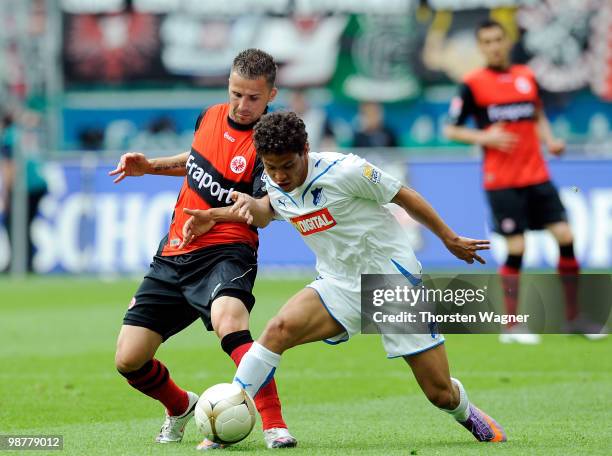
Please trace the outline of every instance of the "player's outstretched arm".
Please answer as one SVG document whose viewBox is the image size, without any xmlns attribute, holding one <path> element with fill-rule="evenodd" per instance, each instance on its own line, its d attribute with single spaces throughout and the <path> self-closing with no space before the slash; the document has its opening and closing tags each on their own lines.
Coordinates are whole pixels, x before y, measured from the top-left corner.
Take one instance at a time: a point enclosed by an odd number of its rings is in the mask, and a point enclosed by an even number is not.
<svg viewBox="0 0 612 456">
<path fill-rule="evenodd" d="M 114 183 L 118 183 L 128 176 L 140 176 L 147 174 L 177 176 L 182 176 L 186 175 L 186 163 L 190 152 L 184 152 L 174 156 L 149 159 L 142 153 L 131 152 L 122 155 L 115 169 L 109 172 L 109 176 L 118 176 L 114 179 Z"/>
<path fill-rule="evenodd" d="M 197 237 L 209 231 L 218 223 L 223 222 L 235 222 L 246 223 L 246 218 L 231 212 L 231 207 L 224 207 L 220 208 L 212 208 L 203 210 L 184 208 L 182 211 L 190 216 L 183 226 L 183 240 L 179 247 L 180 250 L 193 241 Z"/>
<path fill-rule="evenodd" d="M 274 217 L 274 212 L 270 203 L 270 200 L 268 195 L 258 199 L 252 197 L 252 196 L 239 192 L 233 192 L 231 197 L 234 201 L 234 205 L 231 208 L 232 213 L 245 218 L 248 224 L 251 224 L 261 228 L 267 226 Z"/>
<path fill-rule="evenodd" d="M 424 225 L 440 238 L 450 252 L 458 258 L 472 264 L 475 260 L 485 265 L 484 259 L 478 255 L 478 251 L 489 249 L 490 240 L 478 240 L 462 237 L 455 233 L 443 220 L 426 200 L 417 192 L 412 189 L 402 187 L 392 201 L 402 207 L 413 218 Z"/>
<path fill-rule="evenodd" d="M 225 222 L 237 222 L 250 224 L 262 228 L 268 225 L 273 216 L 273 212 L 267 195 L 260 199 L 256 199 L 248 195 L 234 191 L 232 198 L 235 202 L 233 206 L 207 209 L 205 210 L 184 208 L 182 211 L 190 216 L 183 226 L 183 240 L 179 247 L 180 250 L 186 246 L 199 236 L 204 234 L 214 227 L 216 223 Z"/>
<path fill-rule="evenodd" d="M 506 152 L 511 152 L 519 141 L 517 136 L 504 130 L 502 123 L 497 123 L 484 130 L 477 129 L 461 126 L 451 125 L 447 125 L 444 130 L 445 136 L 454 141 L 494 148 Z"/>
</svg>

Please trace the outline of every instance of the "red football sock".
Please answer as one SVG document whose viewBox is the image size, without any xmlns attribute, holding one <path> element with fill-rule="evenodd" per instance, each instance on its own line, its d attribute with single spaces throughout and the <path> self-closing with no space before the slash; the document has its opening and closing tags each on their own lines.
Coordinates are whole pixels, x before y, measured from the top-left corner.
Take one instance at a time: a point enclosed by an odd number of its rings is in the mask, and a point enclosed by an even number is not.
<svg viewBox="0 0 612 456">
<path fill-rule="evenodd" d="M 499 271 L 501 277 L 504 296 L 504 301 L 507 315 L 517 315 L 519 292 L 520 270 L 503 264 Z M 510 323 L 506 326 L 511 327 L 516 323 Z"/>
<path fill-rule="evenodd" d="M 261 388 L 254 400 L 257 409 L 262 419 L 262 426 L 264 430 L 275 428 L 288 428 L 282 416 L 281 405 L 278 395 L 275 381 L 273 378 L 268 384 Z M 230 356 L 238 367 L 242 358 L 249 349 L 253 342 L 248 342 L 239 346 L 232 351 Z"/>
<path fill-rule="evenodd" d="M 575 257 L 560 257 L 557 270 L 560 276 L 565 298 L 566 308 L 566 319 L 570 321 L 574 320 L 578 314 L 578 282 L 580 267 Z"/>
<path fill-rule="evenodd" d="M 175 416 L 182 415 L 187 409 L 189 402 L 187 392 L 178 387 L 170 377 L 168 369 L 158 360 L 154 359 L 145 364 L 142 368 L 134 372 L 123 374 L 127 379 L 130 385 L 141 392 L 161 402 L 166 407 L 168 415 Z"/>
</svg>

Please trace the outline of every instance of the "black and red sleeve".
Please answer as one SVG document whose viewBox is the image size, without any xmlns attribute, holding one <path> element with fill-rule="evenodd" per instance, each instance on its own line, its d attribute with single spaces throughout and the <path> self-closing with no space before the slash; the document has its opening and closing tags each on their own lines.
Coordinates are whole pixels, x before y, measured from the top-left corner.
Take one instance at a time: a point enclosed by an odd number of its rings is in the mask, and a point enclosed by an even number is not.
<svg viewBox="0 0 612 456">
<path fill-rule="evenodd" d="M 197 132 L 204 117 L 207 111 L 207 108 L 206 108 L 202 110 L 197 119 L 194 128 L 194 134 Z"/>
<path fill-rule="evenodd" d="M 477 106 L 471 88 L 466 84 L 462 84 L 460 88 L 457 96 L 453 97 L 449 109 L 448 123 L 457 126 L 463 126 L 471 116 L 477 116 Z"/>
<path fill-rule="evenodd" d="M 264 171 L 264 167 L 262 162 L 258 157 L 253 170 L 252 179 L 253 184 L 252 189 L 252 196 L 255 198 L 261 198 L 267 194 L 265 183 L 263 179 Z"/>
</svg>

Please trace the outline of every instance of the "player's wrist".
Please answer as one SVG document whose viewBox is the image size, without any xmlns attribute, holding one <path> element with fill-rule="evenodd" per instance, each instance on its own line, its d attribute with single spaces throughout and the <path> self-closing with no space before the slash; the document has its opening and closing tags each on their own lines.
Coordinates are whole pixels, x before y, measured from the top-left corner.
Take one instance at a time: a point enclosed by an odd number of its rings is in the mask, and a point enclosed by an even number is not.
<svg viewBox="0 0 612 456">
<path fill-rule="evenodd" d="M 157 174 L 161 171 L 161 167 L 159 165 L 159 160 L 155 159 L 147 159 L 145 160 L 144 169 L 144 174 Z"/>
<path fill-rule="evenodd" d="M 488 131 L 479 131 L 475 138 L 475 143 L 480 146 L 489 146 L 490 140 L 489 136 L 487 132 Z"/>
<path fill-rule="evenodd" d="M 223 208 L 211 208 L 207 209 L 201 210 L 200 215 L 203 220 L 204 218 L 206 222 L 211 222 L 214 224 L 223 221 L 223 216 L 228 217 L 228 211 Z"/>
<path fill-rule="evenodd" d="M 453 243 L 459 240 L 459 235 L 453 231 L 449 230 L 441 234 L 440 237 L 444 244 L 448 245 Z"/>
</svg>

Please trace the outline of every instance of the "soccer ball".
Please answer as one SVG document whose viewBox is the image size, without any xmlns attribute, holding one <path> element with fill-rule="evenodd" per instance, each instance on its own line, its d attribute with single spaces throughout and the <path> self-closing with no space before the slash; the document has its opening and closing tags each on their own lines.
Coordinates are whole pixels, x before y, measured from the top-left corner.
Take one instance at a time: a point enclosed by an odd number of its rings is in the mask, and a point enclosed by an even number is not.
<svg viewBox="0 0 612 456">
<path fill-rule="evenodd" d="M 247 393 L 237 385 L 226 383 L 221 383 L 211 387 L 202 393 L 195 407 L 195 421 L 198 429 L 205 437 L 217 443 L 229 444 L 238 442 L 247 437 L 253 428 L 256 420 L 256 411 L 254 403 Z"/>
</svg>

